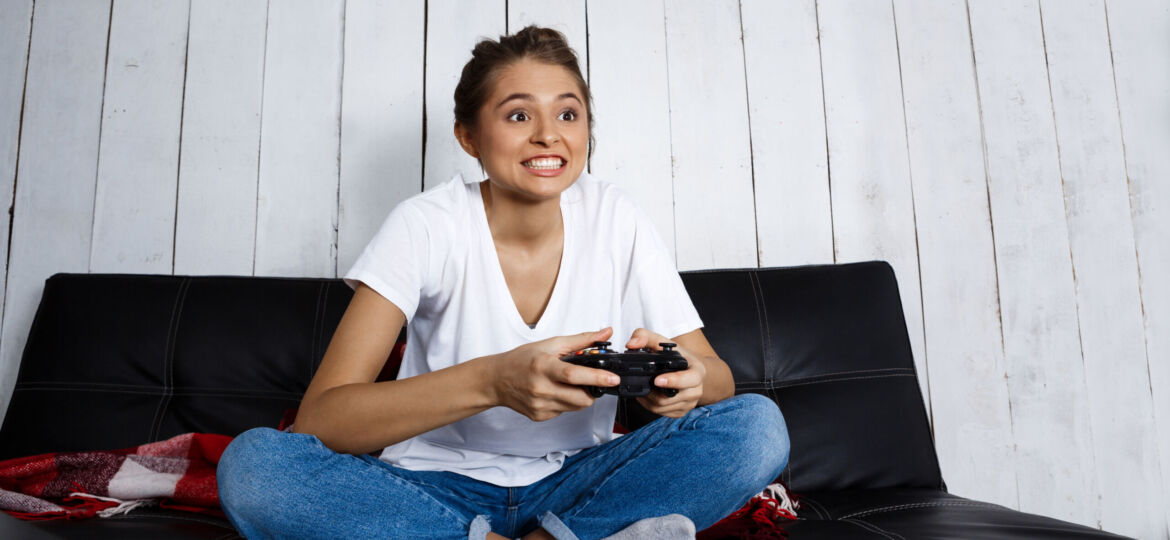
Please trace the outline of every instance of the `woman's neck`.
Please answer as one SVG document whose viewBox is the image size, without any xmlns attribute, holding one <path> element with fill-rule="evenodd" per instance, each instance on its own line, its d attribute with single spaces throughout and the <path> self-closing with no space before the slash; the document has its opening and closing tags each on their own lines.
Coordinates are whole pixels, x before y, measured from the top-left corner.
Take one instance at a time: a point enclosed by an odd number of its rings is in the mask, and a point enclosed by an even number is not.
<svg viewBox="0 0 1170 540">
<path fill-rule="evenodd" d="M 560 207 L 560 196 L 542 201 L 525 200 L 492 186 L 491 181 L 484 181 L 479 184 L 490 231 L 496 243 L 520 247 L 537 247 L 548 242 L 557 240 L 562 236 L 563 224 Z"/>
</svg>

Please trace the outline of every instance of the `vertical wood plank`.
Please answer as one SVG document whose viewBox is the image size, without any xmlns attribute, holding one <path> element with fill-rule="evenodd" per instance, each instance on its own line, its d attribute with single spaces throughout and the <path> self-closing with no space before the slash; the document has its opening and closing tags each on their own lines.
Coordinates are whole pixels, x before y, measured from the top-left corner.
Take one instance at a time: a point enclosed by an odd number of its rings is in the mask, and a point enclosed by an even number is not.
<svg viewBox="0 0 1170 540">
<path fill-rule="evenodd" d="M 347 0 L 346 7 L 344 71 L 343 80 L 339 223 L 337 268 L 340 276 L 352 265 L 373 236 L 390 210 L 403 200 L 419 192 L 422 169 L 422 134 L 425 12 L 423 3 L 410 1 Z"/>
<path fill-rule="evenodd" d="M 732 0 L 718 1 L 692 0 L 672 3 L 666 14 L 666 31 L 672 143 L 677 258 L 679 270 L 758 266 L 754 199 L 752 184 L 750 138 L 741 30 L 738 3 Z"/>
<path fill-rule="evenodd" d="M 6 411 L 16 379 L 20 358 L 43 288 L 44 280 L 56 272 L 87 272 L 89 262 L 107 39 L 111 2 L 71 2 L 42 0 L 35 6 L 31 40 L 14 208 L 6 300 L 0 346 L 0 408 Z"/>
<path fill-rule="evenodd" d="M 832 213 L 830 200 L 820 53 L 815 0 L 776 2 L 768 0 L 742 0 L 741 5 L 746 68 L 751 125 L 757 229 L 761 267 L 833 263 Z"/>
<path fill-rule="evenodd" d="M 660 2 L 626 2 L 622 0 L 592 0 L 589 4 L 589 52 L 591 56 L 590 87 L 594 97 L 596 121 L 594 132 L 597 143 L 591 162 L 591 172 L 600 178 L 620 186 L 634 198 L 650 218 L 673 257 L 675 250 L 674 200 L 671 161 L 670 107 L 667 68 L 664 7 Z"/>
<path fill-rule="evenodd" d="M 334 277 L 336 270 L 336 240 L 342 49 L 343 4 L 340 0 L 319 0 L 312 2 L 271 2 L 269 6 L 262 114 L 255 258 L 255 275 Z"/>
<path fill-rule="evenodd" d="M 1170 3 L 1150 3 L 1127 1 L 1106 1 L 1106 7 L 1129 190 L 1129 196 L 1139 268 L 1142 305 L 1144 315 L 1146 355 L 1152 391 L 1162 479 L 1162 519 L 1170 524 L 1170 281 L 1165 278 L 1170 272 L 1170 154 L 1166 150 L 1170 145 Z"/>
<path fill-rule="evenodd" d="M 504 0 L 491 0 L 472 2 L 462 2 L 455 0 L 429 0 L 427 18 L 425 94 L 425 129 L 424 190 L 449 181 L 456 174 L 462 174 L 465 182 L 478 181 L 484 178 L 478 162 L 466 154 L 458 144 L 453 134 L 454 112 L 453 92 L 459 80 L 462 68 L 471 57 L 471 52 L 476 43 L 483 38 L 498 39 L 506 30 L 506 9 Z"/>
<path fill-rule="evenodd" d="M 1103 1 L 1058 2 L 1040 1 L 1067 218 L 1094 446 L 1102 525 L 1106 530 L 1140 538 L 1166 537 L 1157 447 L 1152 430 L 1153 415 L 1146 355 L 1133 228 Z"/>
<path fill-rule="evenodd" d="M 10 214 L 12 208 L 17 162 L 18 145 L 20 136 L 20 121 L 23 104 L 33 5 L 32 0 L 11 3 L 8 8 L 0 11 L 0 208 L 6 211 L 0 216 L 3 226 L 0 230 L 0 253 L 5 257 L 0 263 L 0 322 L 5 298 L 8 265 L 7 258 L 9 244 Z M 0 366 L 0 373 L 4 372 Z"/>
<path fill-rule="evenodd" d="M 113 6 L 107 63 L 90 262 L 90 272 L 125 272 L 167 274 L 172 272 L 180 126 L 185 70 L 188 22 L 190 3 L 167 0 L 116 2 Z"/>
<path fill-rule="evenodd" d="M 935 440 L 944 477 L 952 493 L 1018 508 L 1013 438 L 1003 355 L 996 276 L 979 113 L 965 1 L 961 0 L 930 1 L 894 0 L 903 87 L 922 285 L 926 348 L 930 351 L 930 382 Z"/>
<path fill-rule="evenodd" d="M 545 0 L 509 0 L 507 5 L 508 17 L 508 33 L 514 33 L 531 24 L 553 28 L 563 33 L 576 53 L 582 74 L 589 80 L 588 68 L 589 64 L 586 30 L 586 0 L 564 0 L 552 2 Z"/>
<path fill-rule="evenodd" d="M 1004 337 L 1004 348 L 1017 453 L 1020 509 L 1096 527 L 1099 515 L 1084 369 L 1078 332 L 1071 261 L 1038 6 L 1035 1 L 1001 0 L 973 0 L 968 4 L 981 108 Z"/>
<path fill-rule="evenodd" d="M 251 275 L 253 270 L 256 223 L 256 207 L 265 34 L 268 5 L 266 0 L 203 0 L 192 3 L 179 170 L 178 201 L 176 212 L 174 274 L 210 274 Z"/>
<path fill-rule="evenodd" d="M 923 395 L 929 405 L 927 354 L 924 344 L 922 310 L 914 212 L 892 3 L 886 2 L 849 2 L 841 0 L 822 0 L 818 4 L 822 51 L 826 115 L 830 165 L 832 206 L 837 262 L 881 259 L 890 262 L 896 273 L 914 359 Z"/>
</svg>

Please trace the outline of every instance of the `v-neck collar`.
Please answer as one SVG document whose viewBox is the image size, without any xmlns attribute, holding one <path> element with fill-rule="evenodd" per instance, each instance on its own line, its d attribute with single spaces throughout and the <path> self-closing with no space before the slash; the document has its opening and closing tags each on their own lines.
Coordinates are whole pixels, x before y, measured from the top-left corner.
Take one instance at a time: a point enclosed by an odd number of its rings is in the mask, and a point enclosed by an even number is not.
<svg viewBox="0 0 1170 540">
<path fill-rule="evenodd" d="M 550 314 L 555 318 L 560 309 L 560 298 L 565 295 L 562 291 L 572 267 L 571 258 L 573 252 L 572 237 L 572 220 L 568 214 L 571 210 L 570 205 L 566 204 L 568 193 L 576 187 L 576 182 L 561 194 L 560 205 L 562 224 L 563 244 L 559 268 L 549 300 L 534 327 L 530 327 L 524 320 L 507 284 L 487 219 L 482 193 L 478 182 L 471 182 L 466 184 L 472 193 L 471 199 L 474 216 L 473 220 L 478 228 L 481 236 L 480 249 L 487 251 L 483 255 L 494 285 L 496 301 L 507 307 L 500 310 L 507 311 L 510 325 L 525 338 L 533 338 L 549 327 Z"/>
</svg>

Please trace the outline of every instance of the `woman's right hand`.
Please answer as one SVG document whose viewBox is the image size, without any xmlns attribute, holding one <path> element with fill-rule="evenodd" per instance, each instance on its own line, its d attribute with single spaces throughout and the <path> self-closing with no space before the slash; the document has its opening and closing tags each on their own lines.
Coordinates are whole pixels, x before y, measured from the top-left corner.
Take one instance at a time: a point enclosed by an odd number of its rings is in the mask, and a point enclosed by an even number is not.
<svg viewBox="0 0 1170 540">
<path fill-rule="evenodd" d="M 580 366 L 559 359 L 564 356 L 593 345 L 594 341 L 607 341 L 613 333 L 612 328 L 608 327 L 599 331 L 551 338 L 527 344 L 501 354 L 495 363 L 494 375 L 491 386 L 494 391 L 494 401 L 499 405 L 508 407 L 535 421 L 549 420 L 564 412 L 579 410 L 591 406 L 595 400 L 583 387 L 588 386 L 611 387 L 620 384 L 620 378 L 614 373 L 604 370 Z"/>
</svg>

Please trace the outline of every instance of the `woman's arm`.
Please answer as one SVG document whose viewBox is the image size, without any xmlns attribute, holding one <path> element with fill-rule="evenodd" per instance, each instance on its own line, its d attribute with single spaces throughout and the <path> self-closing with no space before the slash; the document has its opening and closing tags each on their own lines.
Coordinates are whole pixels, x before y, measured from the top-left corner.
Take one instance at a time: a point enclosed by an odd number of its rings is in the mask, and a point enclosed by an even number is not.
<svg viewBox="0 0 1170 540">
<path fill-rule="evenodd" d="M 399 308 L 362 282 L 358 287 L 334 334 L 320 365 L 301 402 L 293 428 L 293 432 L 314 434 L 328 447 L 339 452 L 359 454 L 372 451 L 475 414 L 493 406 L 483 383 L 488 368 L 486 359 L 477 359 L 434 372 L 398 381 L 373 382 L 385 363 L 405 321 L 405 316 Z"/>
<path fill-rule="evenodd" d="M 564 412 L 588 407 L 595 401 L 580 386 L 614 386 L 618 382 L 611 372 L 561 362 L 559 356 L 608 338 L 612 330 L 559 337 L 531 343 L 500 354 L 477 358 L 443 369 L 400 380 L 373 382 L 382 368 L 406 319 L 402 310 L 363 283 L 359 285 L 302 400 L 292 431 L 313 434 L 334 451 L 357 454 L 377 450 L 439 427 L 444 426 L 496 406 L 507 406 L 534 420 L 546 420 Z"/>
</svg>

